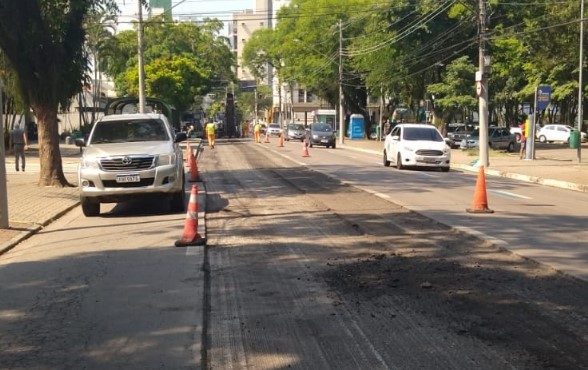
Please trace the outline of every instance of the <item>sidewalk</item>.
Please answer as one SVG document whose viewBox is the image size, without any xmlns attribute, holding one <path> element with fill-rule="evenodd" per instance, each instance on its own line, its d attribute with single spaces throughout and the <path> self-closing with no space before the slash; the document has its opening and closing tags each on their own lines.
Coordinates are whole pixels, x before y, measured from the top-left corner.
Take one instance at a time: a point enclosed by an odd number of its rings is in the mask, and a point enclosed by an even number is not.
<svg viewBox="0 0 588 370">
<path fill-rule="evenodd" d="M 27 154 L 27 172 L 16 172 L 14 168 L 14 158 L 9 154 L 6 159 L 9 223 L 9 229 L 0 229 L 0 254 L 12 248 L 79 204 L 78 187 L 56 188 L 38 186 L 39 170 L 38 147 L 33 144 Z M 562 145 L 546 144 L 536 150 L 536 160 L 519 160 L 516 153 L 490 152 L 490 167 L 485 171 L 487 175 L 503 176 L 550 186 L 565 188 L 577 191 L 588 192 L 588 144 L 582 144 L 583 163 L 577 163 L 576 158 L 577 152 Z M 68 181 L 73 185 L 77 185 L 77 165 L 80 155 L 79 148 L 72 145 L 61 145 L 64 173 Z M 338 149 L 365 151 L 380 156 L 382 155 L 383 142 L 368 140 L 352 140 L 346 139 L 344 145 L 338 145 Z M 478 158 L 456 148 L 452 153 L 452 169 L 478 172 L 478 168 L 472 163 Z"/>
</svg>

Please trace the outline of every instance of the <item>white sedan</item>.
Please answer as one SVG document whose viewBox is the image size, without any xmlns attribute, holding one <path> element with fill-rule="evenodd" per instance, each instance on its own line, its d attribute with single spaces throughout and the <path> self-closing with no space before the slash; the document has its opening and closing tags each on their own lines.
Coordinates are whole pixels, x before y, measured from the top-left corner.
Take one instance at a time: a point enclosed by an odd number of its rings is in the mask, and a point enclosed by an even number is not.
<svg viewBox="0 0 588 370">
<path fill-rule="evenodd" d="M 393 162 L 399 170 L 405 167 L 428 167 L 439 168 L 445 172 L 449 171 L 451 156 L 451 150 L 437 128 L 427 124 L 399 124 L 386 136 L 383 154 L 383 162 L 384 166 L 389 166 Z"/>
<path fill-rule="evenodd" d="M 267 131 L 269 135 L 277 136 L 281 136 L 280 135 L 282 132 L 280 125 L 276 123 L 270 123 Z"/>
<path fill-rule="evenodd" d="M 548 142 L 552 142 L 556 141 L 561 142 L 569 142 L 570 137 L 570 133 L 573 128 L 571 126 L 560 124 L 548 124 L 541 129 L 537 135 L 539 141 L 543 143 Z M 581 141 L 586 143 L 587 139 L 587 134 L 581 131 Z"/>
</svg>

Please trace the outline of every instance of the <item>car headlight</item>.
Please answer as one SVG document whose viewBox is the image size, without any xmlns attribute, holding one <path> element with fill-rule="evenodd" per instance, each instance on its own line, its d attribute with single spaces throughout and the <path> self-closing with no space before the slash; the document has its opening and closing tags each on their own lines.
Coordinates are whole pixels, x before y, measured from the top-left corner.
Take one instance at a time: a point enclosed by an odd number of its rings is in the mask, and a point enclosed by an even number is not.
<svg viewBox="0 0 588 370">
<path fill-rule="evenodd" d="M 443 150 L 443 153 L 446 155 L 450 153 L 450 148 L 447 146 L 445 146 Z"/>
<path fill-rule="evenodd" d="M 174 163 L 175 163 L 175 154 L 171 155 L 167 154 L 161 154 L 157 156 L 156 162 L 156 166 L 170 165 Z"/>
<path fill-rule="evenodd" d="M 414 152 L 414 148 L 412 148 L 408 146 L 404 146 L 403 149 L 406 151 L 410 152 Z"/>
<path fill-rule="evenodd" d="M 82 168 L 85 168 L 98 169 L 99 167 L 97 158 L 93 157 L 83 157 L 80 164 Z"/>
<path fill-rule="evenodd" d="M 313 140 L 314 139 L 318 139 L 320 137 L 317 135 L 312 135 Z"/>
</svg>

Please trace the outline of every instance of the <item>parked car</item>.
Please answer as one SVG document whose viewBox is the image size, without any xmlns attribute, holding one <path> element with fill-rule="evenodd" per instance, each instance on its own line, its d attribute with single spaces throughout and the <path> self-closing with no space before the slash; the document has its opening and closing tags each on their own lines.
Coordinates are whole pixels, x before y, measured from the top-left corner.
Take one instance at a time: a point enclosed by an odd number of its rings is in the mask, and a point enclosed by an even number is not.
<svg viewBox="0 0 588 370">
<path fill-rule="evenodd" d="M 511 134 L 509 130 L 503 127 L 488 127 L 488 144 L 491 149 L 498 150 L 502 149 L 512 153 L 515 147 L 516 141 L 515 135 Z M 479 148 L 479 128 L 471 133 L 468 137 L 462 140 L 460 147 L 462 150 L 475 148 Z"/>
<path fill-rule="evenodd" d="M 280 135 L 282 132 L 282 130 L 279 124 L 277 123 L 270 123 L 267 129 L 268 134 L 272 136 L 280 136 Z"/>
<path fill-rule="evenodd" d="M 521 130 L 520 125 L 518 125 L 510 127 L 510 130 L 509 130 L 511 134 L 515 135 L 515 139 L 517 143 L 520 142 L 521 136 Z M 539 132 L 542 127 L 542 125 L 538 123 L 537 122 L 535 130 L 536 132 L 536 138 L 540 137 L 539 136 Z"/>
<path fill-rule="evenodd" d="M 131 114 L 117 114 L 104 116 L 94 124 L 87 140 L 81 138 L 75 140 L 76 146 L 85 147 L 78 168 L 78 182 L 82 209 L 85 216 L 97 216 L 100 212 L 100 203 L 114 203 L 148 195 L 165 195 L 164 199 L 169 200 L 172 211 L 177 212 L 184 211 L 184 182 L 183 153 L 178 143 L 187 139 L 186 132 L 174 133 L 172 126 L 164 115 L 151 113 L 144 114 L 135 113 Z"/>
<path fill-rule="evenodd" d="M 470 124 L 460 123 L 450 123 L 447 127 L 447 134 L 448 144 L 452 149 L 459 148 L 461 141 L 469 135 L 473 131 L 475 130 L 475 126 Z"/>
<path fill-rule="evenodd" d="M 548 124 L 541 129 L 537 135 L 538 138 L 541 143 L 549 142 L 550 143 L 558 141 L 559 142 L 564 142 L 569 143 L 570 136 L 570 132 L 574 129 L 570 126 L 561 124 Z M 586 143 L 587 139 L 587 134 L 581 131 L 581 141 Z"/>
<path fill-rule="evenodd" d="M 319 123 L 314 123 L 306 130 L 305 137 L 310 147 L 313 147 L 313 145 L 317 145 L 326 146 L 326 148 L 332 147 L 334 150 L 336 147 L 336 135 L 332 128 L 329 124 Z"/>
<path fill-rule="evenodd" d="M 445 172 L 450 171 L 451 151 L 445 140 L 437 128 L 431 125 L 423 124 L 397 124 L 385 138 L 385 144 L 383 152 L 383 162 L 384 166 L 390 166 L 393 162 L 399 170 L 409 166 L 418 167 L 430 167 L 439 168 Z"/>
<path fill-rule="evenodd" d="M 297 140 L 304 141 L 305 135 L 305 129 L 303 125 L 301 124 L 288 124 L 286 128 L 286 131 L 285 140 L 289 141 L 290 140 Z"/>
</svg>

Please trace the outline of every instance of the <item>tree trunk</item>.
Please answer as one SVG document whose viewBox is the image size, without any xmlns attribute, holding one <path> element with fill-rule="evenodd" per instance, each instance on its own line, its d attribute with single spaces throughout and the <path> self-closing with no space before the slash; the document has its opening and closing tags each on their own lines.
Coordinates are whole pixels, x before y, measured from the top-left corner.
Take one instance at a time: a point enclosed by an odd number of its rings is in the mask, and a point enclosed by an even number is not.
<svg viewBox="0 0 588 370">
<path fill-rule="evenodd" d="M 40 171 L 39 186 L 46 186 L 63 187 L 72 186 L 68 182 L 64 175 L 62 165 L 62 160 L 59 145 L 59 140 L 57 114 L 57 109 L 49 106 L 33 106 L 38 125 L 39 158 L 40 164 Z"/>
</svg>

